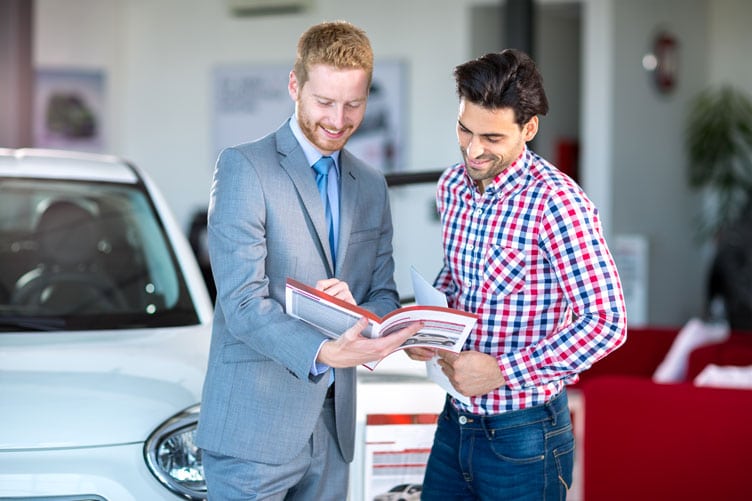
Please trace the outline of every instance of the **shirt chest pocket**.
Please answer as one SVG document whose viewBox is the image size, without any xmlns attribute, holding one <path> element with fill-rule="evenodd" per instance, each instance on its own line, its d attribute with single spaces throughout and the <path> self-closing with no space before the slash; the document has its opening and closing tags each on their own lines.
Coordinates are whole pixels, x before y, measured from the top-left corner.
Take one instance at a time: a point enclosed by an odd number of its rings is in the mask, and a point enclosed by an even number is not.
<svg viewBox="0 0 752 501">
<path fill-rule="evenodd" d="M 527 278 L 526 254 L 519 249 L 504 247 L 493 246 L 487 253 L 486 258 L 486 264 L 483 277 L 483 287 L 484 293 L 495 295 L 509 295 L 520 292 L 524 288 Z"/>
</svg>

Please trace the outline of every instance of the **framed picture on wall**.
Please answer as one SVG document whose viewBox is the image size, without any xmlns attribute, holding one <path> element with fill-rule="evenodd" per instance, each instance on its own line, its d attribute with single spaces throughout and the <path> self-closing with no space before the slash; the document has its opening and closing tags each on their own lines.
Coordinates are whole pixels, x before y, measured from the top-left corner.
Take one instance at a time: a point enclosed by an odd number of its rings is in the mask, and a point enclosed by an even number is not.
<svg viewBox="0 0 752 501">
<path fill-rule="evenodd" d="M 284 64 L 268 64 L 260 65 L 238 64 L 215 67 L 213 74 L 213 138 L 215 158 L 223 148 L 257 139 L 273 131 L 294 112 L 294 104 L 287 91 L 288 78 L 291 66 Z M 365 117 L 360 127 L 347 143 L 347 149 L 368 163 L 379 168 L 386 173 L 400 171 L 404 166 L 405 139 L 404 114 L 405 64 L 399 61 L 385 61 L 376 63 Z"/>
<path fill-rule="evenodd" d="M 100 70 L 57 68 L 43 68 L 36 71 L 35 89 L 33 107 L 33 141 L 35 147 L 67 149 L 98 152 L 104 150 L 104 123 L 105 77 L 104 72 Z"/>
</svg>

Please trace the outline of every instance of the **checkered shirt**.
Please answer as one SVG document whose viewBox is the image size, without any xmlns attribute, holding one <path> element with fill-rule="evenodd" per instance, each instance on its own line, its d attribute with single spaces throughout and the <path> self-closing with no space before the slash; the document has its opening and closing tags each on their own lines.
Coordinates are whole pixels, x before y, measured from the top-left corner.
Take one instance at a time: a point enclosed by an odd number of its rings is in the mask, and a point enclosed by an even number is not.
<svg viewBox="0 0 752 501">
<path fill-rule="evenodd" d="M 577 184 L 546 161 L 526 148 L 520 157 L 503 172 L 481 194 L 467 175 L 463 164 L 454 165 L 442 174 L 437 188 L 437 206 L 441 219 L 444 250 L 444 265 L 436 280 L 435 286 L 447 295 L 449 306 L 476 314 L 479 322 L 463 348 L 495 356 L 505 379 L 504 385 L 490 393 L 472 398 L 470 407 L 454 402 L 459 408 L 478 414 L 496 414 L 542 404 L 558 394 L 564 386 L 577 381 L 579 373 L 622 344 L 626 338 L 626 312 L 618 272 L 603 236 L 597 209 Z"/>
</svg>

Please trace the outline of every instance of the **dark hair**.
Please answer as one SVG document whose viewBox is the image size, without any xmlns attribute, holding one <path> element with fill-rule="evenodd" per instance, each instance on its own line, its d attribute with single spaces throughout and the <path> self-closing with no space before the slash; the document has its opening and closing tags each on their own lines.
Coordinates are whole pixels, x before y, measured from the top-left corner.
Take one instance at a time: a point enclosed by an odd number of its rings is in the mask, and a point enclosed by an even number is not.
<svg viewBox="0 0 752 501">
<path fill-rule="evenodd" d="M 548 111 L 548 102 L 543 85 L 543 81 L 534 61 L 525 53 L 516 49 L 508 49 L 495 53 L 491 53 L 457 66 L 454 71 L 458 97 L 488 109 L 509 108 L 514 109 L 516 122 L 521 126 L 528 122 L 534 115 L 545 115 Z"/>
</svg>

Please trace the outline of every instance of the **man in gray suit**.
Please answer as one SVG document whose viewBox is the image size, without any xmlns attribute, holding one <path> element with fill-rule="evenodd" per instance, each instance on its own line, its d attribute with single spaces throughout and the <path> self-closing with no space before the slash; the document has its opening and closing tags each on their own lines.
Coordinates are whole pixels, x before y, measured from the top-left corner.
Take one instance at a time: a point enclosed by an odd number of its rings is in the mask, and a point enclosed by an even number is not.
<svg viewBox="0 0 752 501">
<path fill-rule="evenodd" d="M 289 76 L 288 92 L 295 103 L 295 115 L 274 132 L 257 141 L 226 149 L 219 155 L 212 184 L 208 218 L 208 243 L 217 296 L 210 356 L 196 441 L 201 450 L 210 500 L 344 500 L 347 496 L 348 464 L 353 458 L 355 422 L 355 367 L 390 354 L 420 327 L 415 325 L 379 340 L 359 335 L 366 323 L 362 320 L 332 341 L 310 326 L 284 314 L 285 282 L 288 276 L 382 315 L 400 306 L 393 277 L 392 228 L 387 189 L 383 175 L 342 148 L 363 120 L 372 73 L 373 55 L 366 33 L 349 23 L 339 21 L 312 26 L 300 37 L 295 64 Z"/>
</svg>

